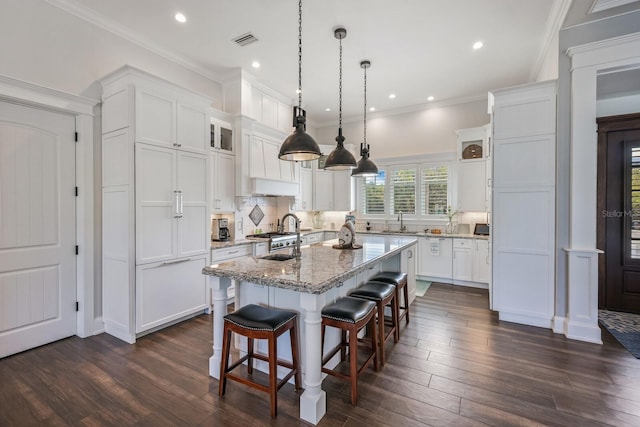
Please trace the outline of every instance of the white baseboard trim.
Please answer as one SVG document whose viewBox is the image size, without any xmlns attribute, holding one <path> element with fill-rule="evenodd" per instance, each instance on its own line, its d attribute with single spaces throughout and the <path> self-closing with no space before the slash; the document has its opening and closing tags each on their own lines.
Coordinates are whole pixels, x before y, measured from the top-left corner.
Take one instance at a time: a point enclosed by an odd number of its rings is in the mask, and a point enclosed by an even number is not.
<svg viewBox="0 0 640 427">
<path fill-rule="evenodd" d="M 516 313 L 511 313 L 503 311 L 499 311 L 499 318 L 501 321 L 505 321 L 544 328 L 549 329 L 553 329 L 552 326 L 553 321 L 552 319 Z"/>
<path fill-rule="evenodd" d="M 105 332 L 105 325 L 103 321 L 101 316 L 94 319 L 93 335 L 97 335 L 101 334 Z"/>
<path fill-rule="evenodd" d="M 565 336 L 570 339 L 593 343 L 598 344 L 602 344 L 601 333 L 602 333 L 598 325 L 588 324 L 569 320 L 566 324 L 565 332 Z"/>
<path fill-rule="evenodd" d="M 566 324 L 567 320 L 565 317 L 555 316 L 554 315 L 553 322 L 553 332 L 559 334 L 564 334 L 566 329 Z"/>
</svg>

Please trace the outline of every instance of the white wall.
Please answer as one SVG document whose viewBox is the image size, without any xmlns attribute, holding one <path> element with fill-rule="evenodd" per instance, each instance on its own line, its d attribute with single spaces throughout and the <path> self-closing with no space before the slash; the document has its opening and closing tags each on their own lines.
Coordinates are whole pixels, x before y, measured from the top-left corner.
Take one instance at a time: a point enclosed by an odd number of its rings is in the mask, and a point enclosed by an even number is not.
<svg viewBox="0 0 640 427">
<path fill-rule="evenodd" d="M 640 94 L 634 94 L 632 95 L 598 100 L 596 105 L 597 117 L 602 117 L 626 114 L 636 113 L 640 112 Z"/>
<path fill-rule="evenodd" d="M 371 147 L 371 159 L 383 158 L 452 152 L 456 151 L 456 137 L 455 130 L 485 125 L 490 121 L 487 112 L 487 99 L 478 101 L 448 106 L 437 106 L 419 111 L 403 114 L 384 116 L 368 114 L 367 119 L 367 141 Z M 358 152 L 363 138 L 363 120 L 343 124 L 343 133 L 346 139 L 344 144 L 353 144 Z M 337 134 L 337 124 L 316 129 L 315 136 L 319 144 L 335 145 L 335 138 Z"/>
<path fill-rule="evenodd" d="M 109 32 L 97 27 L 42 0 L 2 0 L 0 19 L 1 34 L 0 43 L 0 74 L 74 94 L 100 99 L 101 90 L 95 81 L 125 64 L 129 64 L 180 85 L 215 98 L 214 106 L 219 107 L 222 98 L 221 85 Z"/>
</svg>

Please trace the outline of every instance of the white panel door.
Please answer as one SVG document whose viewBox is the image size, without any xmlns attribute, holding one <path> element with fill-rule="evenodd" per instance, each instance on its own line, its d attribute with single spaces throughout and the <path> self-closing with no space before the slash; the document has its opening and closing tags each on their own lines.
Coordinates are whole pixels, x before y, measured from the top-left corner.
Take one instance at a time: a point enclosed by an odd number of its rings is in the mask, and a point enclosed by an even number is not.
<svg viewBox="0 0 640 427">
<path fill-rule="evenodd" d="M 180 149 L 192 151 L 197 153 L 204 154 L 209 151 L 210 143 L 210 120 L 208 114 L 205 110 L 183 104 L 178 104 L 177 127 L 177 142 Z"/>
<path fill-rule="evenodd" d="M 135 142 L 142 142 L 164 146 L 173 147 L 177 144 L 176 139 L 176 100 L 166 95 L 142 88 L 137 88 L 135 93 L 136 99 L 136 129 Z"/>
<path fill-rule="evenodd" d="M 177 237 L 176 218 L 179 214 L 179 197 L 177 193 L 176 172 L 176 149 L 163 148 L 145 144 L 135 144 L 136 166 L 136 264 L 154 262 L 175 257 L 177 253 Z"/>
<path fill-rule="evenodd" d="M 75 121 L 73 117 L 7 103 L 0 103 L 0 358 L 75 334 L 76 330 L 75 183 Z"/>
<path fill-rule="evenodd" d="M 177 256 L 182 257 L 197 254 L 208 253 L 210 249 L 210 214 L 207 199 L 210 189 L 208 162 L 208 156 L 177 151 L 177 189 L 180 193 L 180 214 L 177 219 L 178 234 L 177 239 Z"/>
<path fill-rule="evenodd" d="M 216 161 L 212 167 L 216 167 L 213 174 L 215 180 L 213 186 L 215 187 L 213 205 L 214 210 L 226 212 L 232 212 L 235 208 L 235 156 L 223 153 L 218 153 L 214 157 Z"/>
</svg>

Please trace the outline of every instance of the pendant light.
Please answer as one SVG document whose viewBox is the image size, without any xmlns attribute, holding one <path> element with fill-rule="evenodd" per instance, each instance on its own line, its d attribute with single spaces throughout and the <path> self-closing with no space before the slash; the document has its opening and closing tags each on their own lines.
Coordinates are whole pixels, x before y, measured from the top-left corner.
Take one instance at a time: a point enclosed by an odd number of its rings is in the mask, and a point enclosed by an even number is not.
<svg viewBox="0 0 640 427">
<path fill-rule="evenodd" d="M 299 0 L 299 11 L 298 56 L 298 106 L 294 108 L 294 125 L 295 129 L 291 135 L 287 137 L 281 146 L 278 157 L 282 160 L 295 161 L 304 161 L 318 159 L 321 155 L 320 148 L 314 139 L 306 133 L 306 114 L 302 107 L 302 8 L 302 0 Z"/>
<path fill-rule="evenodd" d="M 340 41 L 339 48 L 339 123 L 338 136 L 336 137 L 337 145 L 335 149 L 329 154 L 326 160 L 324 168 L 328 170 L 339 170 L 352 169 L 356 167 L 356 161 L 354 157 L 344 146 L 344 141 L 345 139 L 342 134 L 342 42 L 341 44 L 342 39 L 346 37 L 347 33 L 344 28 L 337 28 L 334 32 L 334 36 Z"/>
<path fill-rule="evenodd" d="M 364 60 L 359 64 L 364 70 L 364 135 L 363 142 L 361 145 L 361 159 L 358 161 L 357 166 L 352 172 L 352 176 L 369 177 L 378 176 L 378 169 L 374 162 L 369 159 L 369 146 L 366 141 L 366 128 L 367 106 L 367 81 L 366 72 L 371 64 L 369 60 Z"/>
</svg>

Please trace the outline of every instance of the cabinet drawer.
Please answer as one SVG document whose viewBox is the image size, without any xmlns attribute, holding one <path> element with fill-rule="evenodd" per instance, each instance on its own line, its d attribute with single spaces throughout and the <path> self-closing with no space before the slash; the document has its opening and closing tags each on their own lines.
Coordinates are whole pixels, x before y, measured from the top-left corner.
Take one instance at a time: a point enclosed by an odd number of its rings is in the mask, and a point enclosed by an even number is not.
<svg viewBox="0 0 640 427">
<path fill-rule="evenodd" d="M 252 245 L 248 244 L 242 245 L 234 246 L 226 248 L 216 249 L 211 250 L 211 263 L 219 262 L 253 254 L 252 253 Z"/>
<path fill-rule="evenodd" d="M 453 239 L 453 248 L 466 248 L 471 249 L 472 247 L 473 240 L 469 239 Z"/>
<path fill-rule="evenodd" d="M 313 234 L 310 234 L 306 236 L 307 242 L 307 244 L 312 244 L 317 243 L 321 241 L 321 234 L 323 233 L 317 233 Z"/>
</svg>

